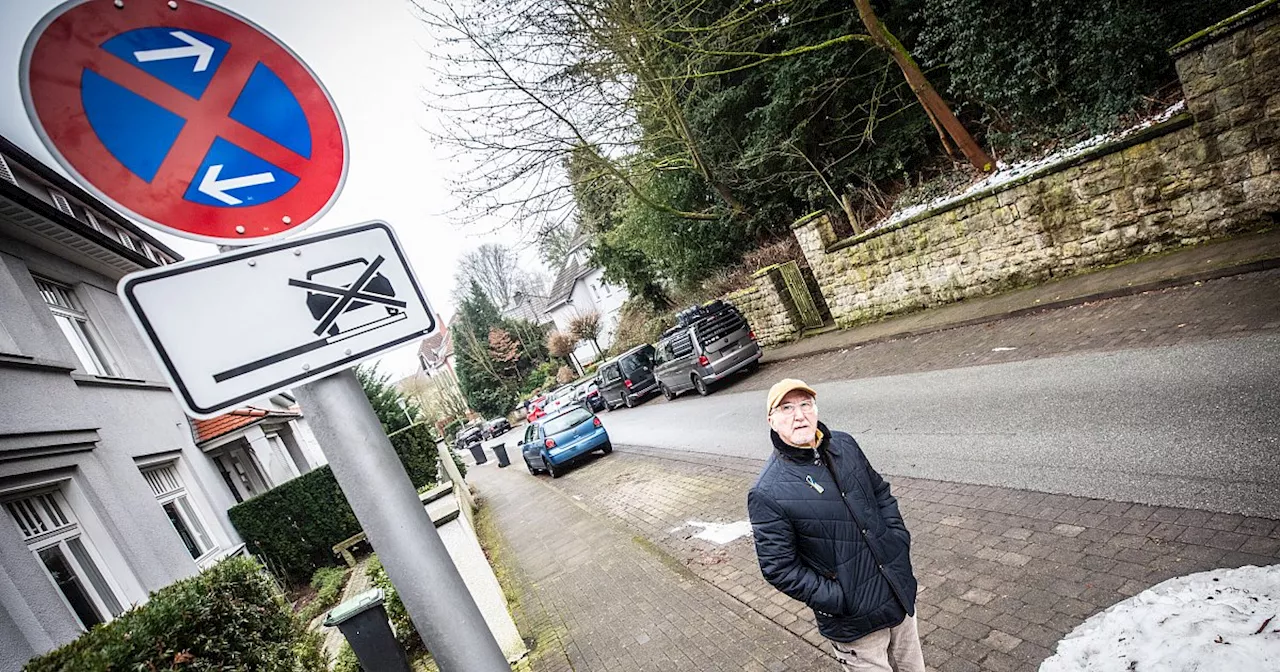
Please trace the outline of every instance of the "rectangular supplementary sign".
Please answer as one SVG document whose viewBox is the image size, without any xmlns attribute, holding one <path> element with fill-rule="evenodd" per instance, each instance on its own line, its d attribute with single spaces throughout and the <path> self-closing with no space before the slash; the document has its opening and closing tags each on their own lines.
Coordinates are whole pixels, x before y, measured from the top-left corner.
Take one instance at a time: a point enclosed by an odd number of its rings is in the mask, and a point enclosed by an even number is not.
<svg viewBox="0 0 1280 672">
<path fill-rule="evenodd" d="M 118 290 L 124 304 L 153 351 L 186 411 L 195 417 L 208 418 L 262 396 L 324 376 L 435 332 L 437 321 L 389 225 L 382 222 L 371 222 L 131 274 L 122 279 Z"/>
</svg>

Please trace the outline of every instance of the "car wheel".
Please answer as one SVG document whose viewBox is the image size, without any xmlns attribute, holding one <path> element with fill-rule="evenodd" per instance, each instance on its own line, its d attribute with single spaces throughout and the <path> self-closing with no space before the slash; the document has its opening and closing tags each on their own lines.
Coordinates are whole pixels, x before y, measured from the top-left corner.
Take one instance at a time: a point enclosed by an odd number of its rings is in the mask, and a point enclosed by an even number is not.
<svg viewBox="0 0 1280 672">
<path fill-rule="evenodd" d="M 539 470 L 535 469 L 532 465 L 527 458 L 525 460 L 526 466 L 532 475 L 537 475 L 539 472 Z"/>
<path fill-rule="evenodd" d="M 635 402 L 631 396 L 624 393 L 623 398 L 624 403 L 627 408 L 635 408 Z"/>
<path fill-rule="evenodd" d="M 546 470 L 552 479 L 558 479 L 563 473 L 562 468 L 556 466 L 548 457 L 544 456 L 544 461 L 546 465 Z"/>
<path fill-rule="evenodd" d="M 611 442 L 607 441 L 602 447 L 602 454 L 607 455 L 613 452 L 613 448 Z"/>
<path fill-rule="evenodd" d="M 676 398 L 676 394 L 668 387 L 664 384 L 660 384 L 660 388 L 662 393 L 664 397 L 667 401 L 672 401 Z"/>
<path fill-rule="evenodd" d="M 693 383 L 695 388 L 699 395 L 706 396 L 710 393 L 710 388 L 700 375 L 694 373 L 693 378 Z"/>
</svg>

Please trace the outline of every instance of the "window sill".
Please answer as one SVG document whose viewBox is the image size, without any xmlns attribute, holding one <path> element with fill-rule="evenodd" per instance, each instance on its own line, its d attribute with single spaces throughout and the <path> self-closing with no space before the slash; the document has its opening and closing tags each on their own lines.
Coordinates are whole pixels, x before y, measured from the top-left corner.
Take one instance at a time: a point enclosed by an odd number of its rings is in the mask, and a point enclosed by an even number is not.
<svg viewBox="0 0 1280 672">
<path fill-rule="evenodd" d="M 23 368 L 55 372 L 65 374 L 76 370 L 74 366 L 58 361 L 6 353 L 0 353 L 0 367 Z"/>
<path fill-rule="evenodd" d="M 167 391 L 171 389 L 166 383 L 119 377 L 108 377 L 77 373 L 71 373 L 71 378 L 79 385 L 114 387 L 122 387 L 142 389 L 163 390 Z"/>
</svg>

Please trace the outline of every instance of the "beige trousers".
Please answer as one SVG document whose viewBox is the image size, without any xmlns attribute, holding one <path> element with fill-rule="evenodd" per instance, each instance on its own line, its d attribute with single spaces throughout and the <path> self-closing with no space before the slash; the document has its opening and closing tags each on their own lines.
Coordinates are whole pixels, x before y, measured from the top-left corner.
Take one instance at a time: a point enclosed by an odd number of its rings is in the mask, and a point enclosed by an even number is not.
<svg viewBox="0 0 1280 672">
<path fill-rule="evenodd" d="M 844 672 L 926 672 L 917 626 L 916 616 L 911 615 L 897 626 L 880 630 L 848 643 L 831 641 L 836 657 L 842 664 Z"/>
</svg>

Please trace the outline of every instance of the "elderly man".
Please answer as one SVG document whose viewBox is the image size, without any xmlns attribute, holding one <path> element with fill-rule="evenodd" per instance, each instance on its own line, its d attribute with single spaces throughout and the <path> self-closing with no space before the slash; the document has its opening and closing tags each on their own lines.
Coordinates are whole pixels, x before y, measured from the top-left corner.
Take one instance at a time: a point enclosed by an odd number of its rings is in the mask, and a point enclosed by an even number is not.
<svg viewBox="0 0 1280 672">
<path fill-rule="evenodd" d="M 767 409 L 774 450 L 747 499 L 759 564 L 764 578 L 777 589 L 814 610 L 821 635 L 831 641 L 836 655 L 846 671 L 925 672 L 915 615 L 917 585 L 910 562 L 910 537 L 888 484 L 871 466 L 855 440 L 847 433 L 835 432 L 819 422 L 815 391 L 801 380 L 783 379 L 769 390 Z"/>
</svg>

